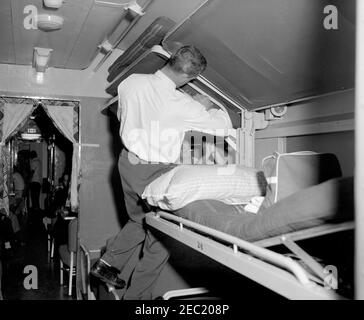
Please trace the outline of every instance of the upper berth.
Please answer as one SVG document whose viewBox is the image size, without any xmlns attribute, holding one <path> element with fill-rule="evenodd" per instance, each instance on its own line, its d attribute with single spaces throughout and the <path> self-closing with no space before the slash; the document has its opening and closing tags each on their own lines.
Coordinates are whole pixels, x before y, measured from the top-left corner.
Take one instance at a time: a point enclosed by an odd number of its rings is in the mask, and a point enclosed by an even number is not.
<svg viewBox="0 0 364 320">
<path fill-rule="evenodd" d="M 199 48 L 207 58 L 208 64 L 207 69 L 195 84 L 200 85 L 205 89 L 222 93 L 231 104 L 247 110 L 256 110 L 295 102 L 354 88 L 355 52 L 355 0 L 344 1 L 310 0 L 305 1 L 267 0 L 257 2 L 253 0 L 229 0 L 223 1 L 211 0 L 207 2 L 181 23 L 170 30 L 164 38 L 162 48 L 171 55 L 180 45 L 192 44 Z M 114 81 L 106 91 L 114 95 L 118 83 Z M 149 64 L 144 72 L 152 72 Z"/>
</svg>

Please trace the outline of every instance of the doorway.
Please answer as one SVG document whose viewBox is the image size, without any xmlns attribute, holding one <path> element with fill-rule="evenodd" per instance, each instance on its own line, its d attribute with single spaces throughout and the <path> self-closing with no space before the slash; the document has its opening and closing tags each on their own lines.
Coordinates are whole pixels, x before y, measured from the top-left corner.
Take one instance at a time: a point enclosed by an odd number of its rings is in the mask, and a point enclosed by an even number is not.
<svg viewBox="0 0 364 320">
<path fill-rule="evenodd" d="M 65 203 L 73 213 L 77 214 L 79 210 L 78 199 L 78 193 L 80 153 L 80 139 L 79 116 L 80 106 L 78 101 L 9 97 L 0 97 L 0 172 L 0 203 L 1 215 L 9 217 L 19 215 L 18 226 L 21 236 L 7 239 L 0 239 L 0 245 L 7 251 L 0 259 L 3 263 L 7 280 L 3 286 L 5 299 L 22 299 L 26 293 L 22 285 L 24 276 L 23 270 L 25 265 L 30 264 L 37 266 L 48 277 L 41 280 L 46 283 L 49 290 L 50 298 L 60 299 L 67 298 L 63 293 L 64 288 L 59 283 L 56 259 L 50 260 L 50 252 L 47 246 L 47 231 L 44 227 L 44 218 L 49 215 L 53 196 L 66 173 L 71 181 L 64 196 Z M 16 173 L 20 173 L 24 181 L 23 206 L 13 206 L 15 196 L 18 192 L 14 182 Z M 39 190 L 38 205 L 32 194 L 31 186 L 34 175 L 34 152 L 39 162 Z M 38 291 L 43 299 L 47 293 Z M 28 219 L 32 213 L 34 220 Z M 21 208 L 18 212 L 15 208 Z"/>
<path fill-rule="evenodd" d="M 10 189 L 11 187 L 10 182 L 15 162 L 18 156 L 17 151 L 22 151 L 19 160 L 26 164 L 26 150 L 30 150 L 33 147 L 43 154 L 44 159 L 44 167 L 42 166 L 43 175 L 50 184 L 56 184 L 60 175 L 60 171 L 68 166 L 71 177 L 70 204 L 73 210 L 78 212 L 79 208 L 78 195 L 78 187 L 80 171 L 80 129 L 79 122 L 80 104 L 78 101 L 9 97 L 0 97 L 0 140 L 1 144 L 0 153 L 0 164 L 3 175 L 0 175 L 0 209 L 7 214 L 10 210 L 8 205 Z M 72 145 L 72 156 L 64 158 L 62 153 L 71 151 L 70 145 Z M 29 134 L 33 134 L 33 138 L 29 138 Z M 33 139 L 38 134 L 39 136 Z"/>
</svg>

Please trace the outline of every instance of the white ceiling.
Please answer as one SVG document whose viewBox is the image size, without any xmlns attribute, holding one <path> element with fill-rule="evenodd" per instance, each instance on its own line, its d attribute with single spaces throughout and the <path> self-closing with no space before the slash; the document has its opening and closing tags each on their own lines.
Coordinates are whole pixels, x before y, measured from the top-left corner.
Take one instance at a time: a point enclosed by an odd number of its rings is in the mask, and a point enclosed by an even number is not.
<svg viewBox="0 0 364 320">
<path fill-rule="evenodd" d="M 109 65 L 116 52 L 126 50 L 145 30 L 157 17 L 166 16 L 178 24 L 188 18 L 184 23 L 165 39 L 164 48 L 171 52 L 175 43 L 193 44 L 200 48 L 209 62 L 204 76 L 218 88 L 239 104 L 249 109 L 263 108 L 268 105 L 287 103 L 308 97 L 353 88 L 355 64 L 355 0 L 174 0 L 135 0 L 146 12 L 137 22 L 118 45 L 112 56 L 107 61 Z M 49 66 L 66 69 L 70 72 L 74 69 L 85 69 L 100 59 L 98 47 L 106 39 L 116 46 L 118 38 L 128 26 L 131 20 L 123 16 L 124 10 L 122 6 L 133 0 L 64 0 L 63 6 L 58 10 L 51 10 L 43 7 L 43 0 L 0 0 L 0 64 L 32 65 L 34 47 L 53 48 Z M 23 24 L 26 14 L 23 9 L 29 5 L 35 5 L 40 13 L 51 13 L 61 15 L 65 21 L 62 30 L 47 32 L 39 30 L 27 30 Z M 339 10 L 339 30 L 326 30 L 321 23 L 325 17 L 323 10 L 328 4 L 334 4 Z M 204 2 L 203 9 L 192 15 Z"/>
<path fill-rule="evenodd" d="M 129 0 L 65 0 L 61 8 L 56 10 L 43 7 L 43 0 L 0 0 L 0 64 L 32 65 L 33 47 L 53 48 L 49 65 L 51 67 L 70 69 L 85 69 L 90 65 L 98 52 L 98 47 L 104 40 L 109 39 L 113 44 L 130 22 L 129 18 L 123 18 L 124 9 L 122 5 L 131 1 Z M 157 18 L 161 16 L 167 16 L 177 23 L 181 21 L 203 2 L 203 0 L 152 0 L 146 9 L 146 14 L 138 21 L 117 48 L 124 50 L 133 43 L 142 32 Z M 64 24 L 61 30 L 47 32 L 40 30 L 27 30 L 24 26 L 24 20 L 30 13 L 24 13 L 25 8 L 30 5 L 36 6 L 39 14 L 46 13 L 59 15 L 64 18 Z M 147 0 L 136 0 L 142 8 L 150 1 Z"/>
</svg>

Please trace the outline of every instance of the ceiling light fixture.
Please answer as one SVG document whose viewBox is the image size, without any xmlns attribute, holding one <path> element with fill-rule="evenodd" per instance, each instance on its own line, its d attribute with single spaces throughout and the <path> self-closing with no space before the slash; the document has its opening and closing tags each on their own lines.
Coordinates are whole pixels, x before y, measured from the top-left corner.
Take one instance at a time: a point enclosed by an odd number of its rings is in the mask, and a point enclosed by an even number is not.
<svg viewBox="0 0 364 320">
<path fill-rule="evenodd" d="M 50 55 L 53 50 L 54 49 L 34 47 L 33 61 L 33 65 L 37 72 L 45 72 L 45 71 L 48 66 Z"/>
<path fill-rule="evenodd" d="M 21 134 L 21 138 L 25 140 L 36 140 L 40 139 L 42 135 L 41 134 L 39 127 L 37 125 L 34 120 L 30 119 L 25 127 L 22 131 Z"/>
<path fill-rule="evenodd" d="M 63 0 L 44 0 L 43 2 L 45 7 L 56 9 L 58 9 L 62 6 Z"/>
<path fill-rule="evenodd" d="M 63 17 L 57 16 L 58 15 L 43 14 L 39 14 L 36 19 L 37 23 L 37 28 L 44 31 L 52 31 L 61 29 L 63 25 L 64 20 Z"/>
</svg>

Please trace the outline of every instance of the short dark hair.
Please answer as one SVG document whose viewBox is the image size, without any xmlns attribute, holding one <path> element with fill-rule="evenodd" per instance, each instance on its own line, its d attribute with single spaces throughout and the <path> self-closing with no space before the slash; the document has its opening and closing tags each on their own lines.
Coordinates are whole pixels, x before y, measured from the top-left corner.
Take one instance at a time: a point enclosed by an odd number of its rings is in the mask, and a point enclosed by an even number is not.
<svg viewBox="0 0 364 320">
<path fill-rule="evenodd" d="M 199 50 L 193 46 L 189 45 L 188 46 L 184 46 L 177 50 L 176 54 L 173 54 L 168 63 L 171 69 L 177 72 L 186 74 L 190 77 L 195 77 L 202 73 L 207 67 L 207 62 L 205 58 Z"/>
<path fill-rule="evenodd" d="M 33 150 L 30 152 L 30 158 L 32 159 L 37 157 L 37 152 Z"/>
</svg>

